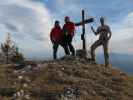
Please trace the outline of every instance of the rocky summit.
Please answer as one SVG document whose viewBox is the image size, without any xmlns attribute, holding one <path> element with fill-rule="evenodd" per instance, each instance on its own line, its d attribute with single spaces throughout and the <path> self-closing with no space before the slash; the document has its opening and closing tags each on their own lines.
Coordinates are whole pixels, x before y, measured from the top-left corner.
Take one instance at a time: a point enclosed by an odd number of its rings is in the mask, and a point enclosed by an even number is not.
<svg viewBox="0 0 133 100">
<path fill-rule="evenodd" d="M 30 65 L 24 65 L 26 66 L 19 69 L 16 68 L 16 65 L 0 65 L 0 100 L 133 100 L 133 77 L 126 74 L 110 66 L 108 67 L 103 66 L 105 65 L 94 64 L 90 64 L 87 59 L 84 59 L 76 57 L 65 57 L 59 60 L 47 61 L 42 62 L 44 63 L 37 63 L 36 66 Z"/>
</svg>

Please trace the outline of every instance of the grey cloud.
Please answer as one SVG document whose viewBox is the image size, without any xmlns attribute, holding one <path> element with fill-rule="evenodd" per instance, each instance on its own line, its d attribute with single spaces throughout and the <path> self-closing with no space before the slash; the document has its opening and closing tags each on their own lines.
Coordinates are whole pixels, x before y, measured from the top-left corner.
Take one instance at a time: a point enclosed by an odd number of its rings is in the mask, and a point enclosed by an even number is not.
<svg viewBox="0 0 133 100">
<path fill-rule="evenodd" d="M 113 23 L 115 30 L 113 30 L 113 36 L 111 45 L 114 50 L 114 51 L 119 52 L 132 54 L 133 52 L 133 44 L 132 46 L 133 40 L 133 33 L 132 35 L 133 31 L 133 27 L 132 29 L 133 25 L 132 21 L 133 19 L 133 12 L 130 12 L 121 22 L 117 23 Z"/>
<path fill-rule="evenodd" d="M 18 34 L 25 33 L 25 34 L 30 36 L 31 38 L 41 41 L 46 40 L 46 37 L 48 37 L 50 25 L 47 23 L 50 21 L 49 18 L 50 16 L 46 8 L 41 5 L 37 3 L 37 5 L 35 4 L 36 3 L 32 4 L 33 2 L 29 2 L 29 1 L 30 0 L 26 0 L 24 1 L 28 1 L 27 3 L 29 3 L 29 6 L 22 3 L 24 2 L 21 2 L 21 4 L 17 3 L 16 4 L 14 3 L 15 4 L 4 5 L 0 6 L 0 13 L 1 11 L 0 18 L 0 23 L 5 25 L 7 29 L 13 32 L 18 32 Z M 42 12 L 43 11 L 45 12 Z"/>
<path fill-rule="evenodd" d="M 15 32 L 18 32 L 19 30 L 17 26 L 12 24 L 13 23 L 4 22 L 6 23 L 3 23 L 7 29 L 11 30 Z"/>
<path fill-rule="evenodd" d="M 0 27 L 3 29 L 0 29 L 0 39 L 3 40 L 4 40 L 5 33 L 9 32 L 13 36 L 13 40 L 18 43 L 17 44 L 17 45 L 22 48 L 22 52 L 25 54 L 30 55 L 37 55 L 37 53 L 41 51 L 45 51 L 45 52 L 49 51 L 50 44 L 49 39 L 49 34 L 51 26 L 51 15 L 45 5 L 40 2 L 38 2 L 31 0 L 3 0 L 2 4 L 0 0 Z M 28 51 L 28 49 L 32 50 L 32 52 L 30 51 Z M 44 44 L 43 46 L 41 45 Z M 42 48 L 37 48 L 40 47 Z"/>
</svg>

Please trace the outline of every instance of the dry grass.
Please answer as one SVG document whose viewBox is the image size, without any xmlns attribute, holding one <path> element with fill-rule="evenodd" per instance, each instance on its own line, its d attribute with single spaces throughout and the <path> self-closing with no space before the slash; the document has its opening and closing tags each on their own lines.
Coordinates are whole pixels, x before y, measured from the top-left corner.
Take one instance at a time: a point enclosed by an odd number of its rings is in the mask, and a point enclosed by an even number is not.
<svg viewBox="0 0 133 100">
<path fill-rule="evenodd" d="M 118 86 L 119 84 L 121 89 L 119 90 L 111 89 L 121 95 L 121 99 L 119 100 L 132 100 L 133 96 L 133 76 L 129 76 L 128 79 L 118 83 L 112 83 L 111 79 L 112 77 L 110 73 L 111 72 L 107 73 L 106 72 L 102 66 L 98 65 L 93 65 L 81 63 L 74 63 L 70 61 L 69 63 L 67 62 L 54 62 L 50 64 L 43 65 L 41 66 L 45 66 L 39 70 L 39 71 L 27 73 L 22 76 L 29 78 L 32 81 L 26 84 L 28 84 L 28 87 L 23 87 L 23 85 L 22 83 L 18 81 L 18 77 L 13 74 L 14 71 L 13 70 L 12 65 L 0 65 L 0 88 L 5 87 L 13 87 L 17 89 L 15 90 L 19 90 L 22 89 L 28 93 L 35 91 L 39 91 L 43 94 L 44 93 L 40 91 L 42 91 L 50 93 L 62 93 L 65 87 L 70 87 L 72 86 L 77 87 L 83 92 L 80 96 L 80 100 L 108 100 L 102 95 L 100 94 L 101 90 L 108 90 L 112 87 L 118 84 Z M 8 97 L 0 97 L 0 100 L 10 100 L 10 98 Z M 32 100 L 41 100 L 39 96 L 34 97 L 33 95 Z M 91 94 L 92 90 L 93 92 L 95 89 L 96 94 Z M 117 100 L 115 99 L 108 99 L 111 100 Z M 14 82 L 18 82 L 15 84 L 14 86 Z"/>
</svg>

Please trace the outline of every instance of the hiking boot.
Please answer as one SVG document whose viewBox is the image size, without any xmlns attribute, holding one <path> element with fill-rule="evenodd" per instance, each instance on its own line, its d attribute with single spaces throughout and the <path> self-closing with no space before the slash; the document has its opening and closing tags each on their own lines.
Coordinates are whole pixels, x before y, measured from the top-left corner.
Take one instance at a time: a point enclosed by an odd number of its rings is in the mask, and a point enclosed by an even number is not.
<svg viewBox="0 0 133 100">
<path fill-rule="evenodd" d="M 96 59 L 88 58 L 88 60 L 90 63 L 91 64 L 97 64 L 95 60 Z"/>
<path fill-rule="evenodd" d="M 111 69 L 112 67 L 112 65 L 110 64 L 105 64 L 105 68 L 106 67 Z"/>
</svg>

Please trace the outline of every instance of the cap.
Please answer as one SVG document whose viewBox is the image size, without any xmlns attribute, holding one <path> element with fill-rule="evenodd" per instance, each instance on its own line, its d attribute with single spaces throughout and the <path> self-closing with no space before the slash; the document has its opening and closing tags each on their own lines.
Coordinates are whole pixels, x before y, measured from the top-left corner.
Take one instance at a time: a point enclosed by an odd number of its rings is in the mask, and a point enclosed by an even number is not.
<svg viewBox="0 0 133 100">
<path fill-rule="evenodd" d="M 69 16 L 65 16 L 65 19 L 70 19 L 70 17 Z"/>
</svg>

